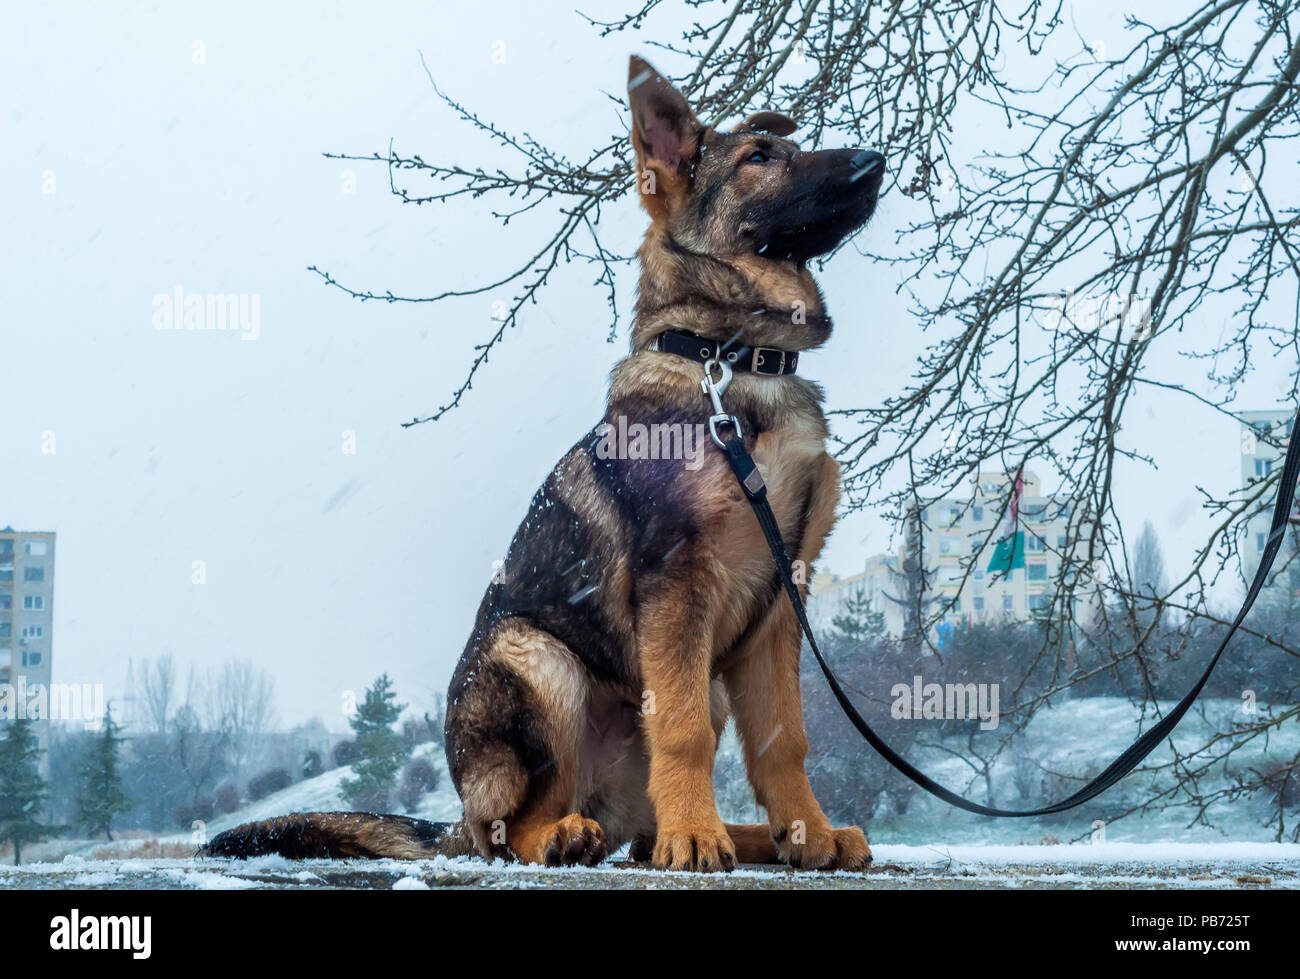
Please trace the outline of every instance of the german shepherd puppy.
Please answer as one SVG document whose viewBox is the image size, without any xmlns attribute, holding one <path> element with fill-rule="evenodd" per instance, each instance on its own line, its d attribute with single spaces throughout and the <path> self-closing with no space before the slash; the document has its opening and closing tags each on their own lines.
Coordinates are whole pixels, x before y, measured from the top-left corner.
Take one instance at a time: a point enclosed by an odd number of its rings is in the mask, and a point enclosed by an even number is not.
<svg viewBox="0 0 1300 979">
<path fill-rule="evenodd" d="M 654 453 L 601 451 L 612 427 L 633 423 L 695 433 L 711 413 L 700 360 L 656 349 L 662 333 L 681 330 L 739 354 L 772 347 L 791 357 L 825 343 L 832 326 L 806 261 L 826 253 L 863 225 L 874 210 L 884 168 L 881 155 L 861 150 L 802 151 L 787 138 L 795 123 L 778 113 L 759 113 L 730 133 L 703 126 L 681 94 L 642 59 L 631 58 L 629 92 L 638 189 L 651 223 L 639 252 L 641 275 L 630 354 L 613 368 L 604 422 L 564 455 L 536 495 L 483 602 L 450 686 L 445 731 L 449 767 L 465 811 L 456 825 L 360 813 L 297 814 L 224 832 L 206 847 L 207 854 L 421 858 L 441 854 L 502 855 L 537 864 L 594 864 L 630 840 L 632 858 L 675 870 L 729 870 L 738 863 L 784 863 L 801 868 L 863 868 L 872 858 L 861 828 L 832 828 L 809 787 L 798 671 L 802 636 L 759 526 L 722 452 L 706 441 L 693 465 Z M 810 380 L 737 370 L 724 397 L 764 478 L 788 551 L 806 569 L 817 556 L 836 517 L 840 469 L 827 453 L 821 389 Z M 728 716 L 734 717 L 756 801 L 767 810 L 767 825 L 724 825 L 715 806 L 712 776 L 717 741 Z"/>
</svg>

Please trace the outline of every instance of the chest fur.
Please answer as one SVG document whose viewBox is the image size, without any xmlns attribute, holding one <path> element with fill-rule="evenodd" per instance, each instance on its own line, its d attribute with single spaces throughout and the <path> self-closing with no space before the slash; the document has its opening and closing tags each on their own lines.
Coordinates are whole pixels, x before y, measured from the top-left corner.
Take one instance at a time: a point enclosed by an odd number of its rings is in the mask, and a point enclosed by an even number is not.
<svg viewBox="0 0 1300 979">
<path fill-rule="evenodd" d="M 774 560 L 749 503 L 737 485 L 731 495 L 724 528 L 718 538 L 714 572 L 723 594 L 715 630 L 715 649 L 726 649 L 779 594 L 773 592 L 776 570 Z M 824 442 L 817 426 L 795 423 L 760 434 L 751 452 L 767 487 L 767 495 L 793 560 L 798 556 L 804 544 L 811 501 L 818 495 L 825 453 Z"/>
</svg>

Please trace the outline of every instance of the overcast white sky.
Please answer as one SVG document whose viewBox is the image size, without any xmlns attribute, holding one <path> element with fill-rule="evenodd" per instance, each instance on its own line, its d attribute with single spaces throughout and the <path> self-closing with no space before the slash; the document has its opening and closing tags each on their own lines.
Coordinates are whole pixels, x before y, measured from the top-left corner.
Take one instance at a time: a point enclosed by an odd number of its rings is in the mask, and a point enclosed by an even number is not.
<svg viewBox="0 0 1300 979">
<path fill-rule="evenodd" d="M 101 683 L 118 693 L 129 661 L 170 651 L 188 665 L 250 656 L 275 675 L 282 718 L 291 723 L 316 715 L 342 728 L 341 696 L 388 670 L 404 700 L 426 706 L 458 658 L 484 587 L 538 484 L 558 457 L 600 417 L 607 370 L 626 349 L 626 335 L 608 344 L 605 301 L 588 266 L 568 267 L 494 359 L 461 408 L 444 422 L 403 431 L 398 422 L 442 404 L 490 326 L 492 295 L 418 307 L 352 301 L 305 270 L 315 263 L 355 286 L 417 295 L 483 283 L 535 239 L 489 222 L 482 207 L 405 208 L 389 195 L 385 170 L 322 159 L 321 151 L 403 151 L 465 162 L 486 159 L 484 144 L 435 98 L 418 60 L 422 49 L 440 86 L 486 117 L 581 153 L 612 129 L 631 47 L 679 70 L 632 34 L 603 40 L 564 5 L 509 2 L 274 4 L 235 1 L 219 4 L 23 4 L 7 11 L 0 86 L 6 94 L 0 184 L 3 409 L 0 413 L 0 526 L 57 531 L 54 680 Z M 1171 571 L 1187 564 L 1200 524 L 1195 484 L 1223 491 L 1238 481 L 1237 432 L 1232 422 L 1153 395 L 1135 411 L 1131 439 L 1157 446 L 1158 473 L 1125 468 L 1119 492 L 1124 513 L 1155 520 Z M 867 406 L 893 390 L 923 345 L 894 291 L 896 275 L 846 251 L 822 279 L 838 329 L 826 352 L 806 357 L 800 371 L 824 381 L 832 407 Z M 185 290 L 259 295 L 260 337 L 153 329 L 154 295 Z M 887 530 L 872 516 L 842 522 L 821 565 L 847 572 L 887 544 Z M 1119 6 L 1076 10 L 1074 19 L 1091 38 L 1121 44 Z M 908 218 L 906 199 L 885 199 L 870 233 L 881 248 Z M 645 225 L 632 200 L 604 217 L 628 246 Z M 1280 391 L 1285 365 L 1272 364 L 1259 384 Z M 193 561 L 206 562 L 207 584 L 192 583 Z M 356 194 L 343 193 L 346 169 L 356 170 Z M 344 431 L 355 432 L 356 454 L 343 452 Z M 621 301 L 630 305 L 634 280 L 628 270 Z M 583 3 L 592 13 L 621 5 Z"/>
</svg>

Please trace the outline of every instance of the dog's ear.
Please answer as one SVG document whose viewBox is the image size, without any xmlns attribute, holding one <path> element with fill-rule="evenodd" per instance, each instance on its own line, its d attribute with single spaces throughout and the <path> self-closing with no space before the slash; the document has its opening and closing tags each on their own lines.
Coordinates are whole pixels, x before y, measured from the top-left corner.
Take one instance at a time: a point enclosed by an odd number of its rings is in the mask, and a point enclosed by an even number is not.
<svg viewBox="0 0 1300 979">
<path fill-rule="evenodd" d="M 797 123 L 788 116 L 781 113 L 770 111 L 763 111 L 751 115 L 747 120 L 736 127 L 735 132 L 765 132 L 780 137 L 785 137 L 797 130 Z"/>
<path fill-rule="evenodd" d="M 628 90 L 632 120 L 631 139 L 637 157 L 639 189 L 645 206 L 654 217 L 664 216 L 675 199 L 686 194 L 689 188 L 689 165 L 696 155 L 703 129 L 683 95 L 647 62 L 635 55 L 630 58 Z"/>
</svg>

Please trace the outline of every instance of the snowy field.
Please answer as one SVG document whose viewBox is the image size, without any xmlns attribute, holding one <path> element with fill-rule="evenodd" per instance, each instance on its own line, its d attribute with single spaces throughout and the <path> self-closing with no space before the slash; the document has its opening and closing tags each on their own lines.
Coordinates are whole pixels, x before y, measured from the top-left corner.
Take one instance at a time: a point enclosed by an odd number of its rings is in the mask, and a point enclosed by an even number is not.
<svg viewBox="0 0 1300 979">
<path fill-rule="evenodd" d="M 878 807 L 868 828 L 870 839 L 884 843 L 942 840 L 955 844 L 1007 844 L 1090 841 L 1102 822 L 1107 842 L 1176 843 L 1268 842 L 1277 838 L 1277 798 L 1263 793 L 1219 799 L 1208 805 L 1197 822 L 1198 808 L 1182 804 L 1141 812 L 1141 806 L 1161 793 L 1170 793 L 1174 781 L 1167 771 L 1135 771 L 1097 799 L 1077 809 L 1042 820 L 991 819 L 960 811 L 918 790 L 901 816 L 888 801 Z M 973 776 L 967 762 L 940 749 L 909 751 L 909 759 L 942 784 L 974 800 L 1013 809 L 1027 809 L 1064 798 L 1121 754 L 1153 721 L 1150 711 L 1141 726 L 1139 709 L 1122 697 L 1063 700 L 1037 713 L 1024 733 L 1022 749 L 1031 772 L 1029 792 L 1023 796 L 1015 791 L 1013 753 L 1006 753 L 991 769 L 992 797 L 984 780 Z M 1265 769 L 1300 752 L 1300 722 L 1291 720 L 1266 737 L 1251 739 L 1225 761 L 1218 762 L 1199 786 L 1204 795 L 1233 786 L 1236 776 Z M 1240 700 L 1204 698 L 1185 716 L 1171 739 L 1185 753 L 1248 720 Z M 1168 766 L 1174 756 L 1167 741 L 1149 755 L 1143 767 Z M 975 745 L 982 752 L 996 745 L 998 731 L 977 734 Z M 1285 839 L 1295 834 L 1294 808 L 1288 810 Z M 961 739 L 949 739 L 947 747 L 970 755 Z M 1174 790 L 1164 801 L 1187 803 L 1187 794 Z M 902 776 L 889 773 L 890 785 L 903 785 Z M 1041 778 L 1049 773 L 1071 777 L 1067 779 Z M 1161 711 L 1172 710 L 1173 702 L 1161 702 Z M 1271 708 L 1260 703 L 1259 711 L 1265 715 Z M 752 807 L 744 818 L 753 822 Z"/>
<path fill-rule="evenodd" d="M 1191 826 L 1185 809 L 1107 822 L 1103 838 L 1092 825 L 1138 802 L 1163 784 L 1159 776 L 1135 774 L 1090 806 L 1047 823 L 979 819 L 919 796 L 902 817 L 889 811 L 888 800 L 867 827 L 876 861 L 865 874 L 822 874 L 745 867 L 728 876 L 660 873 L 615 858 L 597 869 L 543 869 L 466 859 L 415 862 L 289 861 L 271 857 L 246 862 L 192 858 L 197 844 L 239 823 L 299 811 L 345 809 L 338 788 L 351 769 L 339 768 L 289 787 L 213 821 L 195 833 L 129 834 L 116 841 L 55 840 L 25 848 L 23 867 L 0 865 L 0 887 L 237 889 L 267 887 L 413 889 L 428 887 L 515 888 L 685 888 L 778 889 L 1023 887 L 1028 888 L 1300 888 L 1300 844 L 1272 842 L 1267 800 L 1245 798 L 1210 809 L 1206 825 Z M 1028 732 L 1044 768 L 1087 775 L 1125 747 L 1137 730 L 1135 708 L 1118 698 L 1068 702 L 1041 713 Z M 439 786 L 410 814 L 426 819 L 451 822 L 460 816 L 460 805 L 439 749 L 430 745 L 417 750 L 439 769 Z M 1209 701 L 1186 719 L 1176 736 L 1181 745 L 1231 724 L 1235 703 Z M 962 763 L 937 756 L 922 760 L 927 772 L 978 799 L 982 785 L 963 782 Z M 728 820 L 754 821 L 752 796 L 719 786 L 720 806 Z M 1273 736 L 1271 753 L 1300 750 L 1300 734 L 1288 731 Z M 994 768 L 1000 803 L 1012 805 L 1010 772 Z M 1262 763 L 1264 754 L 1252 748 L 1232 760 L 1238 766 Z M 719 749 L 724 756 L 739 749 L 730 735 Z M 1152 756 L 1157 761 L 1169 754 L 1164 747 Z"/>
</svg>

